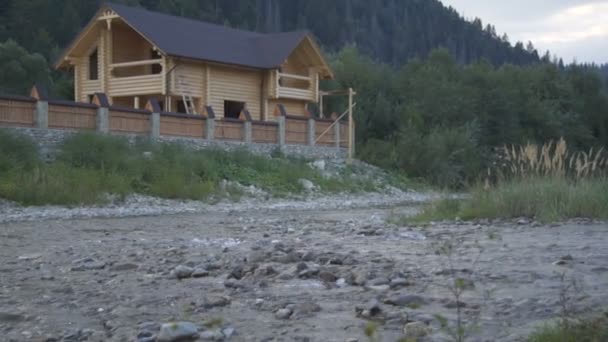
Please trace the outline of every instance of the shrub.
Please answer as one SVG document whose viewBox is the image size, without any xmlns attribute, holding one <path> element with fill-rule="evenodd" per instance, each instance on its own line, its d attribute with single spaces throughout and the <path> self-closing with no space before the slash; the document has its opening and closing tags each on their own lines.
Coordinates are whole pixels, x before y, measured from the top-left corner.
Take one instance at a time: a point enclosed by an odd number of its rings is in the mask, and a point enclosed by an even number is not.
<svg viewBox="0 0 608 342">
<path fill-rule="evenodd" d="M 33 169 L 38 164 L 39 160 L 36 145 L 29 139 L 23 136 L 18 135 L 6 129 L 0 129 L 0 175 L 11 170 L 17 170 L 20 172 Z"/>
<path fill-rule="evenodd" d="M 82 133 L 71 136 L 59 146 L 60 152 L 58 159 L 63 162 L 74 167 L 103 170 L 107 172 L 112 172 L 126 169 L 131 150 L 126 139 L 113 136 L 90 133 Z"/>
</svg>

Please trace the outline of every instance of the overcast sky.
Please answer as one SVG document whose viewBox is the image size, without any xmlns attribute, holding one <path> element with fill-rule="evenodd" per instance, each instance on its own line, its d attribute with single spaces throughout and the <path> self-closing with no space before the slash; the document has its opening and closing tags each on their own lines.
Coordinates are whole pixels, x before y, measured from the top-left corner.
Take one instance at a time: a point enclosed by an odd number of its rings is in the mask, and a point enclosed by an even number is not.
<svg viewBox="0 0 608 342">
<path fill-rule="evenodd" d="M 484 26 L 488 23 L 493 24 L 500 35 L 506 32 L 512 43 L 519 41 L 532 41 L 541 55 L 547 50 L 563 58 L 566 63 L 575 59 L 579 62 L 587 62 L 608 63 L 608 0 L 440 0 L 447 6 L 452 6 L 467 19 L 478 17 L 482 19 Z"/>
</svg>

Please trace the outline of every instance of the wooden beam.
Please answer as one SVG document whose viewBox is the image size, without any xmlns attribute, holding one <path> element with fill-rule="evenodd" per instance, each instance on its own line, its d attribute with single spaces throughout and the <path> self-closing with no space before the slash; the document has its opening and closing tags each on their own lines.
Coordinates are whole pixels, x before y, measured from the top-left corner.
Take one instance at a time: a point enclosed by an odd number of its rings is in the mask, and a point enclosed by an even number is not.
<svg viewBox="0 0 608 342">
<path fill-rule="evenodd" d="M 294 79 L 308 81 L 312 81 L 312 78 L 308 76 L 304 76 L 292 74 L 286 73 L 279 73 L 278 76 L 281 77 Z"/>
<path fill-rule="evenodd" d="M 144 60 L 129 62 L 118 63 L 110 64 L 110 68 L 130 67 L 134 66 L 138 66 L 156 64 L 161 64 L 162 66 L 163 59 L 150 59 L 148 60 Z"/>
</svg>

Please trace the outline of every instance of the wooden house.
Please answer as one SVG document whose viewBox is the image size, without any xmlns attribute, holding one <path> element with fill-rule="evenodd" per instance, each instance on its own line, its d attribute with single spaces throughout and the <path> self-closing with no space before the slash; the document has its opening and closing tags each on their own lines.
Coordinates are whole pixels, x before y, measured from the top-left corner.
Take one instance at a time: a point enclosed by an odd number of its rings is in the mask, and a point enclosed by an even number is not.
<svg viewBox="0 0 608 342">
<path fill-rule="evenodd" d="M 271 120 L 276 104 L 283 104 L 290 115 L 307 115 L 307 103 L 319 102 L 319 80 L 333 78 L 332 71 L 311 35 L 306 32 L 293 32 L 265 34 L 234 29 L 222 26 L 115 4 L 107 4 L 102 6 L 93 18 L 65 51 L 57 63 L 55 68 L 74 71 L 75 101 L 89 102 L 94 93 L 105 93 L 114 106 L 142 108 L 150 98 L 157 98 L 163 110 L 193 114 L 203 113 L 204 106 L 211 106 L 218 117 L 235 118 L 246 108 L 254 120 Z"/>
</svg>

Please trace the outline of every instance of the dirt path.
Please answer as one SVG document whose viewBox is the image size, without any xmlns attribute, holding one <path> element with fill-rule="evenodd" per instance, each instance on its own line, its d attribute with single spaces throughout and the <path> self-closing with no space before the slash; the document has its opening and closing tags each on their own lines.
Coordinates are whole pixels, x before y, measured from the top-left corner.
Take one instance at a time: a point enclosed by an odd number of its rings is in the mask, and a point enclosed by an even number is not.
<svg viewBox="0 0 608 342">
<path fill-rule="evenodd" d="M 400 207 L 329 210 L 299 210 L 269 209 L 124 218 L 17 222 L 0 224 L 0 333 L 5 341 L 152 341 L 160 323 L 189 320 L 199 326 L 204 337 L 220 339 L 224 335 L 235 341 L 366 341 L 363 332 L 368 320 L 379 321 L 382 340 L 395 341 L 409 322 L 408 334 L 417 328 L 426 332 L 428 341 L 442 341 L 445 336 L 432 314 L 442 314 L 452 325 L 456 320 L 456 303 L 445 288 L 452 277 L 448 257 L 433 253 L 447 240 L 456 246 L 451 258 L 456 277 L 465 279 L 467 287 L 463 301 L 463 316 L 469 323 L 477 316 L 480 330 L 473 340 L 518 340 L 544 321 L 560 314 L 559 292 L 572 278 L 581 284 L 570 303 L 583 312 L 598 312 L 608 305 L 608 224 L 573 222 L 552 226 L 510 223 L 492 224 L 440 224 L 424 228 L 395 226 L 385 223 L 385 219 L 397 212 L 411 212 L 413 207 Z M 176 268 L 186 276 L 193 271 L 196 276 L 178 280 L 175 273 Z"/>
</svg>

